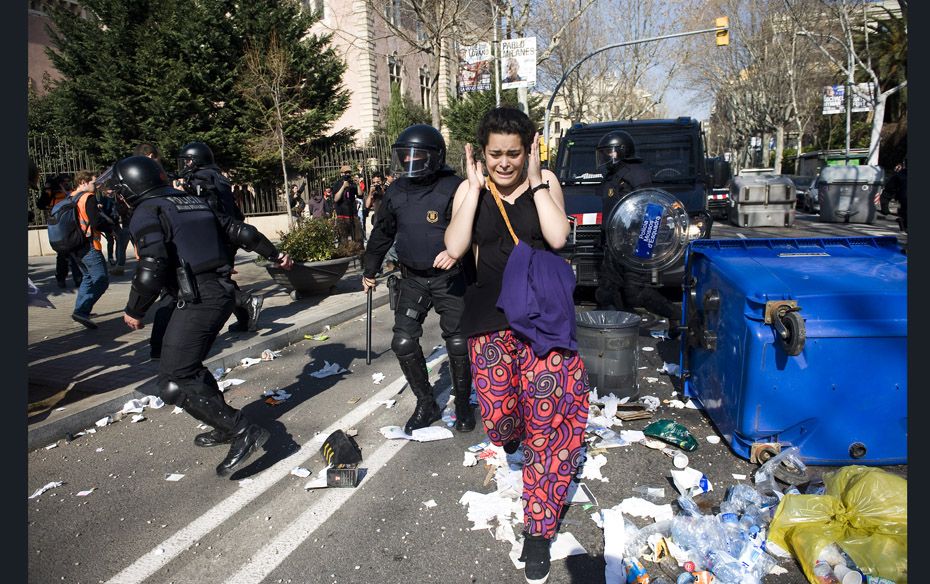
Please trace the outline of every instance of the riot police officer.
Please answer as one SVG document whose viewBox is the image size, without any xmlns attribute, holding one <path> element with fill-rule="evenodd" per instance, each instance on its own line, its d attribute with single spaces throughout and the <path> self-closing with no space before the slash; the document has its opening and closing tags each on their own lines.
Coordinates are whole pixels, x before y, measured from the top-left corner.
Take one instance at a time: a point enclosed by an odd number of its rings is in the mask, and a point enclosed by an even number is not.
<svg viewBox="0 0 930 584">
<path fill-rule="evenodd" d="M 602 233 L 604 256 L 601 268 L 599 284 L 595 294 L 600 309 L 615 308 L 619 310 L 630 310 L 635 307 L 641 307 L 653 313 L 669 319 L 671 335 L 678 336 L 677 323 L 680 319 L 680 311 L 650 284 L 648 276 L 626 268 L 613 254 L 607 242 L 607 233 Z M 598 193 L 602 200 L 602 225 L 606 227 L 610 213 L 619 200 L 632 191 L 652 186 L 652 174 L 641 158 L 636 156 L 634 139 L 627 132 L 616 130 L 603 135 L 596 148 L 596 163 L 605 180 L 598 186 Z"/>
<path fill-rule="evenodd" d="M 172 188 L 164 171 L 154 160 L 143 156 L 131 156 L 114 164 L 112 184 L 114 191 L 133 209 L 129 227 L 139 255 L 139 263 L 132 282 L 124 316 L 125 323 L 134 330 L 143 328 L 142 320 L 164 287 L 177 299 L 177 308 L 170 316 L 164 337 L 158 379 L 159 394 L 166 403 L 178 405 L 197 420 L 214 428 L 195 437 L 196 446 L 209 446 L 230 443 L 229 452 L 215 470 L 219 476 L 227 475 L 267 442 L 269 432 L 226 403 L 215 379 L 203 362 L 220 329 L 232 313 L 234 288 L 228 276 L 232 268 L 226 247 L 229 241 L 289 268 L 293 265 L 287 254 L 279 254 L 273 245 L 252 226 L 215 214 L 204 200 Z"/>
<path fill-rule="evenodd" d="M 191 142 L 181 148 L 178 158 L 178 174 L 183 181 L 183 187 L 186 192 L 205 198 L 212 209 L 218 214 L 224 214 L 237 221 L 244 221 L 244 216 L 235 201 L 229 181 L 221 173 L 219 167 L 215 164 L 212 150 L 204 142 Z M 256 331 L 264 298 L 243 291 L 233 282 L 236 288 L 234 313 L 238 320 L 228 330 L 235 332 Z M 233 263 L 237 249 L 236 244 L 230 244 L 228 249 Z"/>
<path fill-rule="evenodd" d="M 419 339 L 422 334 L 422 325 L 431 307 L 440 315 L 440 325 L 448 352 L 455 405 L 456 431 L 469 432 L 475 428 L 475 416 L 470 402 L 471 378 L 466 337 L 460 331 L 466 283 L 462 266 L 447 254 L 443 240 L 445 230 L 451 220 L 452 197 L 463 179 L 445 164 L 446 146 L 440 131 L 426 124 L 415 124 L 402 131 L 392 146 L 392 166 L 397 178 L 386 190 L 363 259 L 363 287 L 367 290 L 376 287 L 375 278 L 389 249 L 395 244 L 402 277 L 395 286 L 396 299 L 394 333 L 391 346 L 417 402 L 413 414 L 404 427 L 406 433 L 428 426 L 440 418 L 442 410 L 435 401 Z"/>
</svg>

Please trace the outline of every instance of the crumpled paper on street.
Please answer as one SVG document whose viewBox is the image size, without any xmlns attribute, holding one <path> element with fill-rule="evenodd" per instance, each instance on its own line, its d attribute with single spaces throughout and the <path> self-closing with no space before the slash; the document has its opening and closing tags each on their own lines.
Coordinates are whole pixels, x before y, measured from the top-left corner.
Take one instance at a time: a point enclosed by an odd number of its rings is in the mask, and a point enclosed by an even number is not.
<svg viewBox="0 0 930 584">
<path fill-rule="evenodd" d="M 63 485 L 65 482 L 50 482 L 38 489 L 30 496 L 27 498 L 33 499 L 39 496 L 45 492 L 51 489 L 56 488 Z"/>
<path fill-rule="evenodd" d="M 311 376 L 317 378 L 323 378 L 349 371 L 347 369 L 343 368 L 337 363 L 331 363 L 324 360 L 324 366 L 320 370 L 310 373 Z"/>
<path fill-rule="evenodd" d="M 137 399 L 132 399 L 126 402 L 120 411 L 123 415 L 131 413 L 136 414 L 143 412 L 145 407 L 150 407 L 153 409 L 159 409 L 165 405 L 163 401 L 160 397 L 150 395 Z"/>
<path fill-rule="evenodd" d="M 467 520 L 472 522 L 471 530 L 488 529 L 493 529 L 494 525 L 510 525 L 522 519 L 523 513 L 522 503 L 518 498 L 514 498 L 498 492 L 486 493 L 481 493 L 473 491 L 466 491 L 458 502 L 466 507 Z"/>
<path fill-rule="evenodd" d="M 659 505 L 638 497 L 631 497 L 624 500 L 616 507 L 622 512 L 635 517 L 652 517 L 656 521 L 671 520 L 674 514 L 670 504 L 665 504 Z"/>
<path fill-rule="evenodd" d="M 665 362 L 662 368 L 656 370 L 661 373 L 666 373 L 671 376 L 680 377 L 680 366 L 677 364 Z"/>
<path fill-rule="evenodd" d="M 372 382 L 375 384 L 379 384 L 385 379 L 385 375 L 381 372 L 377 372 L 372 374 Z"/>
<path fill-rule="evenodd" d="M 564 559 L 571 555 L 578 555 L 587 554 L 586 550 L 570 532 L 557 532 L 550 546 L 550 560 L 553 561 Z M 522 553 L 523 543 L 522 539 L 513 545 L 509 555 L 515 567 L 522 570 L 525 564 L 518 559 Z"/>
<path fill-rule="evenodd" d="M 592 457 L 588 457 L 583 466 L 583 472 L 579 478 L 592 480 L 595 479 L 605 482 L 609 482 L 608 478 L 602 476 L 600 470 L 607 462 L 607 457 L 602 454 L 599 454 Z"/>
<path fill-rule="evenodd" d="M 402 427 L 398 426 L 384 426 L 379 431 L 386 439 L 404 439 L 425 442 L 453 438 L 453 433 L 447 428 L 439 426 L 431 426 L 413 430 L 409 435 L 405 433 Z"/>
<path fill-rule="evenodd" d="M 620 437 L 624 440 L 631 443 L 642 442 L 646 440 L 644 433 L 640 430 L 621 430 Z"/>
<path fill-rule="evenodd" d="M 251 366 L 262 362 L 262 358 L 253 358 L 247 357 L 240 360 L 240 365 L 245 368 L 247 368 Z"/>
<path fill-rule="evenodd" d="M 682 494 L 688 494 L 693 497 L 699 494 L 713 490 L 710 482 L 702 472 L 690 467 L 682 469 L 670 471 L 676 489 Z"/>
<path fill-rule="evenodd" d="M 609 393 L 604 396 L 599 396 L 596 389 L 593 389 L 589 398 L 589 403 L 597 403 L 603 405 L 603 416 L 610 420 L 613 420 L 616 414 L 618 405 L 622 400 L 612 393 Z"/>
<path fill-rule="evenodd" d="M 239 385 L 246 382 L 245 380 L 234 378 L 223 380 L 218 382 L 218 386 L 221 392 L 223 392 L 230 387 Z"/>
<path fill-rule="evenodd" d="M 648 412 L 653 412 L 657 410 L 661 403 L 658 397 L 649 395 L 640 397 L 640 401 Z"/>
<path fill-rule="evenodd" d="M 606 582 L 626 582 L 626 571 L 623 565 L 623 554 L 626 547 L 627 538 L 624 520 L 618 505 L 612 508 L 601 510 L 599 515 L 600 521 L 599 525 L 604 531 L 604 542 L 605 578 Z M 591 515 L 594 520 L 597 513 Z"/>
<path fill-rule="evenodd" d="M 261 361 L 270 361 L 281 356 L 281 351 L 273 351 L 269 349 L 265 349 L 261 355 Z"/>
</svg>

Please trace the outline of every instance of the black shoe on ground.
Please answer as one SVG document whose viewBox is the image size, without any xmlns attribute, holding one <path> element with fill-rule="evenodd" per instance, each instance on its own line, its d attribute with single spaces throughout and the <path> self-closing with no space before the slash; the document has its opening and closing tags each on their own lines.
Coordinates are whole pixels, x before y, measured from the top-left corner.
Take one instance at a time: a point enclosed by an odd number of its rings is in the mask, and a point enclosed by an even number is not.
<svg viewBox="0 0 930 584">
<path fill-rule="evenodd" d="M 404 428 L 405 433 L 409 435 L 414 430 L 426 427 L 441 419 L 442 412 L 432 397 L 423 400 L 419 399 L 418 400 L 413 414 L 406 424 Z"/>
<path fill-rule="evenodd" d="M 87 317 L 73 313 L 71 316 L 72 319 L 77 322 L 89 329 L 98 329 L 97 325 L 93 322 Z"/>
<path fill-rule="evenodd" d="M 503 448 L 506 454 L 512 454 L 516 452 L 521 444 L 520 440 L 515 439 L 503 444 Z"/>
<path fill-rule="evenodd" d="M 195 445 L 201 447 L 211 447 L 230 443 L 233 437 L 231 433 L 226 432 L 219 429 L 213 429 L 211 430 L 197 435 L 194 440 Z"/>
<path fill-rule="evenodd" d="M 270 436 L 270 432 L 266 429 L 256 424 L 250 424 L 241 430 L 232 435 L 232 443 L 229 452 L 223 461 L 216 467 L 216 471 L 219 476 L 227 476 L 232 473 L 234 469 L 250 457 L 257 450 L 263 446 Z"/>
<path fill-rule="evenodd" d="M 258 327 L 258 321 L 261 311 L 263 303 L 263 296 L 251 296 L 246 307 L 248 314 L 247 331 L 252 332 L 256 332 Z"/>
<path fill-rule="evenodd" d="M 455 397 L 455 410 L 456 418 L 455 427 L 456 431 L 464 433 L 473 431 L 476 425 L 476 420 L 473 406 L 470 403 L 468 398 L 464 399 L 464 403 L 460 405 L 460 398 Z"/>
<path fill-rule="evenodd" d="M 525 534 L 522 553 L 519 559 L 525 563 L 524 571 L 525 579 L 528 584 L 543 584 L 547 581 L 550 571 L 550 546 L 551 540 L 540 536 Z"/>
</svg>

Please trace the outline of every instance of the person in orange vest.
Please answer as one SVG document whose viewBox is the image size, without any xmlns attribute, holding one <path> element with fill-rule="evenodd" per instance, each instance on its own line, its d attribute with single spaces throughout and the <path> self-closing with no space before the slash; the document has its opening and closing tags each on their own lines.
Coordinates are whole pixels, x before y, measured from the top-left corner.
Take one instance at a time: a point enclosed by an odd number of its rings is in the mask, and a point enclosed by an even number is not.
<svg viewBox="0 0 930 584">
<path fill-rule="evenodd" d="M 80 226 L 86 237 L 85 244 L 70 254 L 76 261 L 83 277 L 79 286 L 72 319 L 90 329 L 96 329 L 97 325 L 89 318 L 94 305 L 108 288 L 109 280 L 106 260 L 103 255 L 101 241 L 101 230 L 106 224 L 106 218 L 99 212 L 95 191 L 95 174 L 85 170 L 77 173 L 75 180 L 78 188 L 70 195 L 78 198 L 76 205 Z"/>
</svg>

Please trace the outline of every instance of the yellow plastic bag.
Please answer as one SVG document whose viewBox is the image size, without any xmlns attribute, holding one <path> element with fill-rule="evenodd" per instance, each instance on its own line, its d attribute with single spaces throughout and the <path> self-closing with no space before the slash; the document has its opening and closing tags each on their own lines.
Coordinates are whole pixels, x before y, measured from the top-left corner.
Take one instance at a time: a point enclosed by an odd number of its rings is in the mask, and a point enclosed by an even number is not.
<svg viewBox="0 0 930 584">
<path fill-rule="evenodd" d="M 834 542 L 845 551 L 863 573 L 892 580 L 897 584 L 907 584 L 907 483 L 905 479 L 878 468 L 853 465 L 824 475 L 825 495 L 786 495 L 780 503 L 770 527 L 768 539 L 791 552 L 811 583 L 816 583 L 813 573 L 813 567 L 820 553 L 825 547 Z"/>
</svg>

